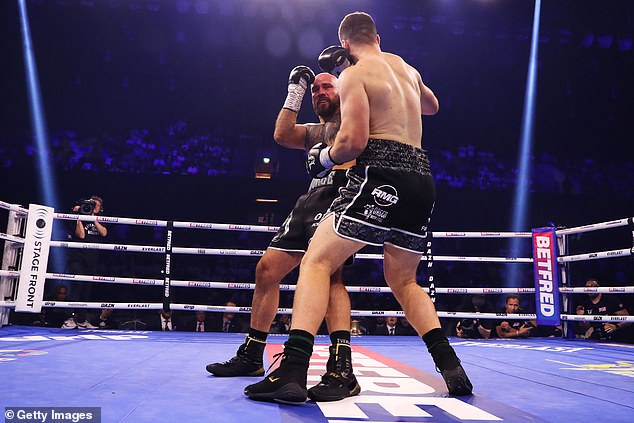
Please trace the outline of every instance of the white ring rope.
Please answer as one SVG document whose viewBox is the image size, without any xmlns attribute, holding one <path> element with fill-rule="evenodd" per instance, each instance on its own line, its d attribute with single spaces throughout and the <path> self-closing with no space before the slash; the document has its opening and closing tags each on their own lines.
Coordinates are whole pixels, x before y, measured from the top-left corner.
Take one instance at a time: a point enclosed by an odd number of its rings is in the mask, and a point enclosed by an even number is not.
<svg viewBox="0 0 634 423">
<path fill-rule="evenodd" d="M 24 215 L 28 215 L 28 209 L 26 209 L 17 204 L 13 204 L 2 201 L 0 201 L 0 208 L 7 209 L 5 210 L 13 211 L 17 212 L 20 216 Z"/>
<path fill-rule="evenodd" d="M 53 217 L 56 219 L 67 220 L 80 220 L 90 222 L 114 223 L 145 226 L 162 227 L 167 227 L 167 221 L 163 220 L 131 218 L 83 215 L 64 213 L 54 213 Z M 235 224 L 227 224 L 198 222 L 174 221 L 173 224 L 174 228 L 191 229 L 223 230 L 234 231 L 271 232 L 277 232 L 280 228 L 276 226 L 266 226 Z M 432 232 L 433 238 L 531 238 L 532 232 L 457 232 Z"/>
<path fill-rule="evenodd" d="M 573 234 L 589 232 L 599 230 L 607 229 L 624 226 L 627 226 L 629 220 L 634 218 L 624 218 L 620 219 L 593 224 L 585 225 L 577 227 L 556 230 L 557 235 L 569 235 Z"/>
<path fill-rule="evenodd" d="M 562 256 L 558 258 L 558 262 L 562 263 L 580 261 L 585 261 L 601 259 L 608 258 L 613 258 L 634 255 L 634 246 L 630 249 L 622 249 L 605 251 L 590 253 L 580 254 L 576 255 Z"/>
<path fill-rule="evenodd" d="M 43 307 L 50 308 L 92 309 L 107 308 L 118 310 L 124 309 L 133 310 L 161 310 L 163 307 L 162 303 L 151 303 L 135 302 L 131 303 L 83 302 L 44 301 Z M 451 312 L 437 311 L 438 317 L 443 318 L 453 318 L 462 319 L 466 318 L 490 320 L 535 320 L 537 315 L 528 313 L 516 314 L 492 313 Z M 183 304 L 174 303 L 169 307 L 173 310 L 239 313 L 251 313 L 251 307 L 241 307 Z M 596 322 L 634 322 L 634 316 L 594 315 L 571 315 L 561 314 L 561 320 Z M 395 310 L 351 310 L 351 317 L 401 317 L 406 315 L 403 311 Z M 277 314 L 292 314 L 292 308 L 277 308 Z M 15 307 L 15 303 L 11 301 L 0 301 L 0 307 Z"/>
<path fill-rule="evenodd" d="M 210 223 L 196 222 L 172 222 L 161 220 L 54 213 L 54 219 L 91 221 L 157 227 L 167 227 L 171 223 L 173 228 L 261 232 L 275 232 L 280 228 L 273 226 Z M 167 250 L 162 246 L 155 246 L 51 241 L 50 245 L 54 247 L 116 251 L 154 253 L 164 254 Z M 164 284 L 164 279 L 135 278 L 47 273 L 45 278 L 92 282 L 160 286 Z M 159 310 L 165 308 L 163 303 L 143 303 L 69 302 L 45 301 L 43 307 L 66 308 L 102 308 Z M 176 254 L 233 256 L 252 256 L 261 257 L 265 250 L 255 250 L 173 247 L 172 252 Z M 532 238 L 532 232 L 432 232 L 432 238 Z M 511 293 L 534 294 L 535 288 L 435 288 L 438 294 L 506 294 Z M 536 314 L 481 313 L 437 311 L 439 317 L 460 318 L 531 320 L 536 319 Z M 170 280 L 170 286 L 227 289 L 255 289 L 255 283 Z M 634 248 L 614 250 L 557 257 L 559 262 L 564 263 L 634 255 Z M 619 227 L 628 225 L 633 218 L 626 218 L 555 231 L 558 236 L 574 234 Z M 433 256 L 434 261 L 493 262 L 533 263 L 533 258 L 523 258 L 448 256 Z M 249 313 L 252 307 L 238 307 L 182 304 L 172 303 L 169 307 L 174 310 Z M 559 292 L 573 294 L 586 294 L 592 292 L 609 294 L 616 293 L 634 293 L 634 286 L 620 287 L 571 288 L 560 287 Z M 562 314 L 560 320 L 599 322 L 634 322 L 634 316 L 601 316 L 573 315 Z M 351 317 L 404 316 L 404 311 L 362 310 L 351 310 Z M 348 292 L 361 293 L 392 293 L 390 287 L 355 286 L 346 288 Z M 0 207 L 27 216 L 29 211 L 17 205 L 0 201 Z M 22 238 L 0 232 L 0 239 L 21 244 L 25 242 Z M 383 259 L 383 254 L 361 254 L 355 256 L 360 259 Z M 0 277 L 19 277 L 21 272 L 0 270 Z M 280 291 L 295 291 L 296 285 L 280 284 Z M 15 307 L 15 301 L 0 301 L 0 307 Z M 278 308 L 277 313 L 292 314 L 291 308 Z M 421 260 L 426 262 L 427 256 L 423 255 Z"/>
<path fill-rule="evenodd" d="M 94 243 L 55 241 L 50 242 L 51 247 L 59 247 L 77 249 L 89 249 L 109 251 L 122 251 L 135 252 L 158 253 L 165 253 L 165 247 L 157 246 L 118 244 Z M 263 255 L 265 250 L 218 249 L 212 248 L 179 247 L 172 247 L 173 254 L 206 255 L 237 256 L 255 256 L 259 257 Z M 477 257 L 454 256 L 433 256 L 433 261 L 451 261 L 474 262 L 505 262 L 532 263 L 534 259 L 530 258 Z M 361 259 L 383 259 L 383 254 L 356 254 L 355 257 Z M 427 256 L 423 255 L 421 261 L 427 261 Z"/>
<path fill-rule="evenodd" d="M 0 239 L 3 239 L 11 242 L 20 244 L 24 244 L 25 242 L 24 238 L 18 237 L 4 233 L 0 233 Z"/>
<path fill-rule="evenodd" d="M 164 279 L 113 277 L 107 276 L 66 274 L 56 273 L 46 273 L 47 279 L 93 282 L 125 284 L 131 285 L 162 286 Z M 536 289 L 531 287 L 501 288 L 490 287 L 480 288 L 452 287 L 444 288 L 437 287 L 435 292 L 445 294 L 534 294 Z M 256 285 L 250 282 L 227 282 L 179 280 L 174 279 L 170 281 L 171 286 L 180 287 L 221 289 L 254 290 Z M 623 293 L 634 293 L 634 286 L 624 286 L 620 287 L 578 287 L 572 288 L 560 287 L 559 291 L 563 293 L 581 294 L 594 293 L 610 294 Z M 392 293 L 391 288 L 383 286 L 347 286 L 346 291 L 353 293 Z M 280 284 L 280 291 L 295 291 L 297 286 L 293 284 Z M 12 276 L 19 276 L 19 272 L 6 272 Z M 430 288 L 421 287 L 428 293 Z M 0 271 L 2 277 L 4 271 Z"/>
</svg>

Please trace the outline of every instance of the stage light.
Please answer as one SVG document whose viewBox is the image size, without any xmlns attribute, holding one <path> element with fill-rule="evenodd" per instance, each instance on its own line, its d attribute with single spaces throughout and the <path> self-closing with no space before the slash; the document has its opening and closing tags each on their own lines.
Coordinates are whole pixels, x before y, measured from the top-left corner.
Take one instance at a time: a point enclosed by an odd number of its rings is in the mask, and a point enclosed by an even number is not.
<svg viewBox="0 0 634 423">
<path fill-rule="evenodd" d="M 537 69 L 541 0 L 536 0 L 535 6 L 528 71 L 524 102 L 520 147 L 518 155 L 518 173 L 514 199 L 512 221 L 511 225 L 512 231 L 527 231 L 527 213 L 529 206 L 528 194 L 530 187 L 530 160 L 532 152 L 535 101 L 536 93 Z M 509 271 L 508 287 L 517 287 L 520 283 L 518 266 L 510 266 Z M 511 256 L 519 255 L 521 238 L 512 238 L 510 244 Z"/>
</svg>

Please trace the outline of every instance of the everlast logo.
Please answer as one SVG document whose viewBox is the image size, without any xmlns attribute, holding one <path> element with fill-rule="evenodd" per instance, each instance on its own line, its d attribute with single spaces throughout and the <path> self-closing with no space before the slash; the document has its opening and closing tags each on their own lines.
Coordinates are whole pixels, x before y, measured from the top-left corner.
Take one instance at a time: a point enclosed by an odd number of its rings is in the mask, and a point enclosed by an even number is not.
<svg viewBox="0 0 634 423">
<path fill-rule="evenodd" d="M 161 252 L 163 251 L 163 247 L 142 247 L 141 251 L 146 252 Z"/>
<path fill-rule="evenodd" d="M 372 190 L 371 194 L 374 198 L 375 203 L 380 206 L 387 207 L 396 204 L 399 200 L 397 192 L 395 188 L 389 185 L 383 185 Z"/>
</svg>

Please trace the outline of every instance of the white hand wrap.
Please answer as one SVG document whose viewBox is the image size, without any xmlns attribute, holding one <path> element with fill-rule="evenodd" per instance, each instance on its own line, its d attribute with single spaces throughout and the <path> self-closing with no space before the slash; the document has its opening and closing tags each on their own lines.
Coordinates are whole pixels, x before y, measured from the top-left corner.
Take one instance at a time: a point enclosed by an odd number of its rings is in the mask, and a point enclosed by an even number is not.
<svg viewBox="0 0 634 423">
<path fill-rule="evenodd" d="M 299 84 L 288 84 L 288 93 L 283 107 L 297 113 L 300 110 L 304 94 L 307 88 L 307 83 L 304 79 L 300 79 Z"/>
</svg>

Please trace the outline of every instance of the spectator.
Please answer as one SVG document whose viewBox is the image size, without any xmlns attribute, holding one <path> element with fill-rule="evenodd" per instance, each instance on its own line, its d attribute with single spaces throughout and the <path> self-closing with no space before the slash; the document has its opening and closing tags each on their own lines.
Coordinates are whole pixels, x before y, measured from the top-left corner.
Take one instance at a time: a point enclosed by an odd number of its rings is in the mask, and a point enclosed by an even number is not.
<svg viewBox="0 0 634 423">
<path fill-rule="evenodd" d="M 401 329 L 399 325 L 398 326 L 398 321 L 397 317 L 390 316 L 392 317 L 385 317 L 384 323 L 376 326 L 375 335 L 379 335 L 383 336 L 388 335 L 388 336 L 401 335 Z"/>
<path fill-rule="evenodd" d="M 235 313 L 231 312 L 226 312 L 222 314 L 222 319 L 216 324 L 215 331 L 230 333 L 238 333 L 242 332 L 242 325 L 235 316 Z M 225 302 L 225 306 L 230 307 L 237 307 L 236 303 L 232 301 Z"/>
<path fill-rule="evenodd" d="M 148 330 L 157 331 L 176 331 L 178 326 L 175 321 L 174 314 L 172 310 L 168 310 L 168 311 L 161 309 L 157 315 L 151 317 L 148 323 Z"/>
<path fill-rule="evenodd" d="M 101 329 L 118 329 L 119 325 L 119 321 L 113 317 L 113 308 L 102 308 L 100 314 L 90 323 L 94 326 Z"/>
<path fill-rule="evenodd" d="M 291 324 L 290 314 L 279 314 L 276 319 L 271 325 L 269 333 L 288 334 L 290 330 Z"/>
<path fill-rule="evenodd" d="M 400 327 L 400 331 L 399 335 L 410 336 L 416 336 L 418 335 L 415 329 L 411 325 L 409 321 L 406 317 L 399 317 L 398 320 L 397 327 L 401 326 Z"/>
<path fill-rule="evenodd" d="M 522 320 L 502 320 L 495 328 L 496 335 L 501 338 L 525 338 L 531 335 L 531 333 L 535 326 L 533 322 Z M 510 314 L 516 314 L 521 312 L 519 295 L 512 294 L 507 296 L 506 300 L 505 313 Z"/>
<path fill-rule="evenodd" d="M 204 332 L 209 332 L 213 331 L 213 325 L 209 319 L 207 313 L 204 311 L 196 311 L 194 317 L 187 320 L 184 324 L 180 329 L 185 331 Z"/>
<path fill-rule="evenodd" d="M 591 292 L 587 296 L 577 307 L 577 314 L 594 315 L 610 315 L 629 316 L 629 312 L 618 298 L 611 296 L 605 296 L 601 293 Z M 624 330 L 632 324 L 628 322 L 594 322 L 589 324 L 583 337 L 591 339 L 606 340 L 625 340 L 627 337 Z M 589 288 L 600 287 L 599 280 L 591 278 L 585 282 L 585 286 Z"/>
</svg>

